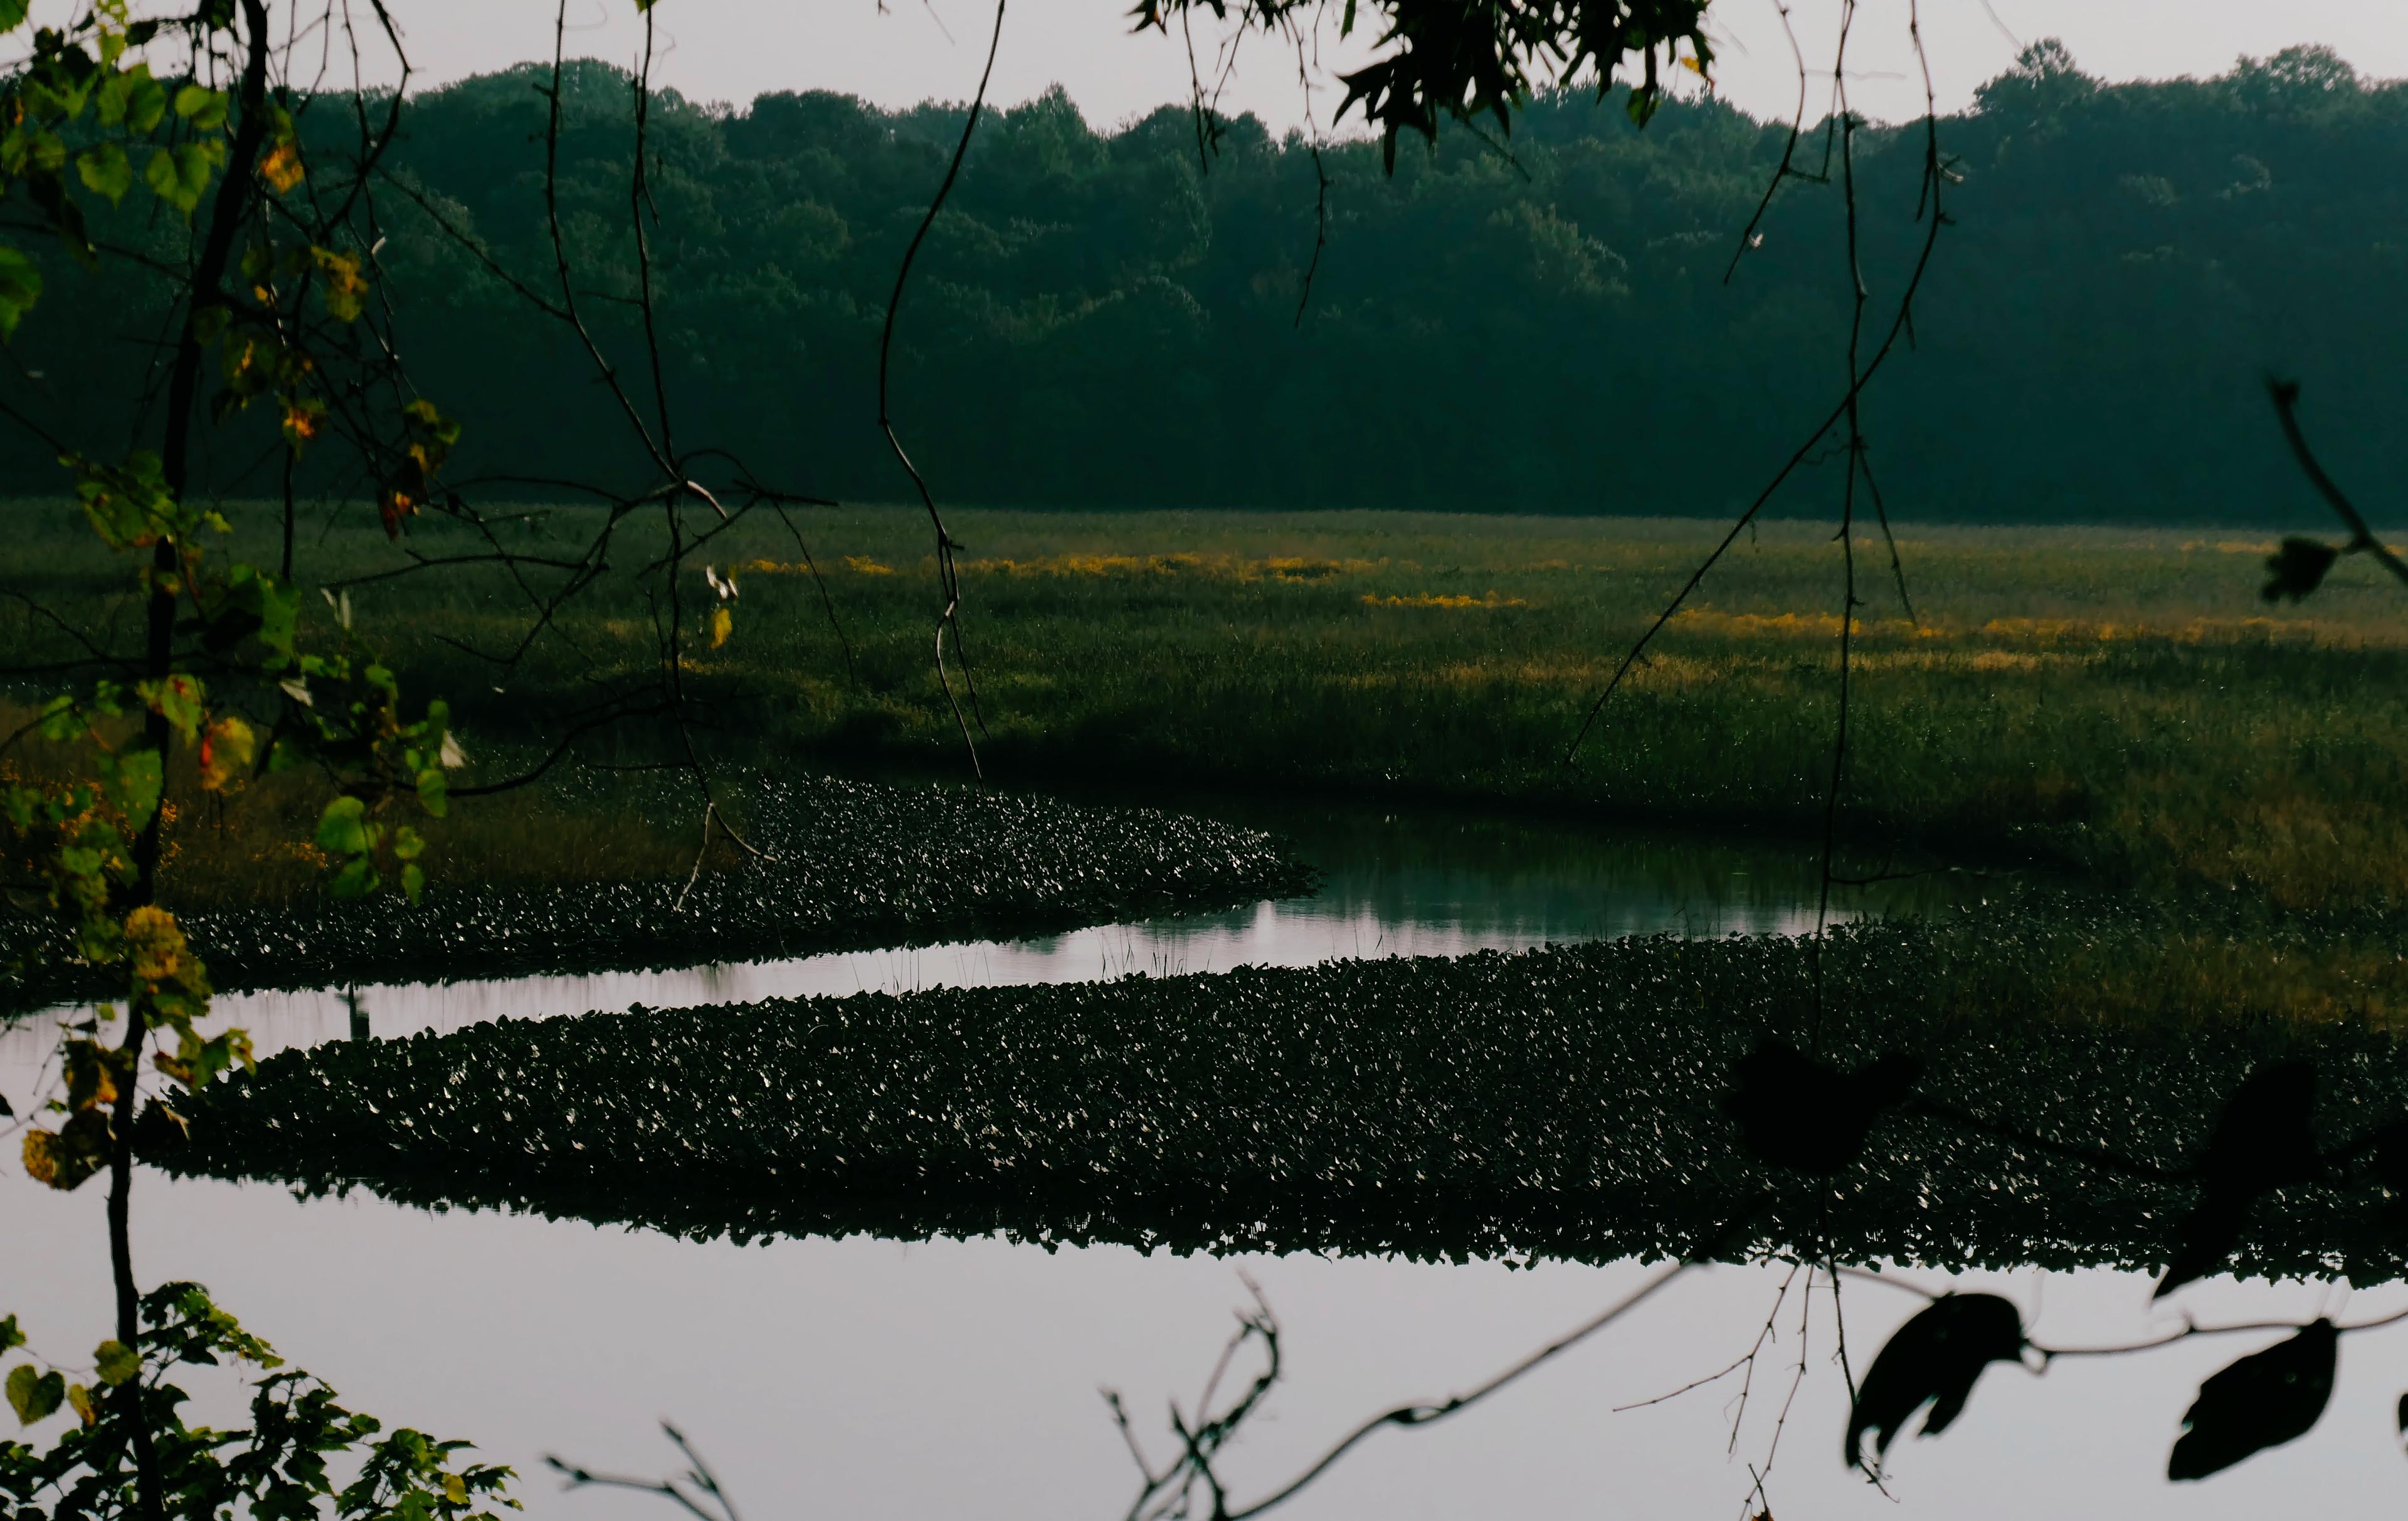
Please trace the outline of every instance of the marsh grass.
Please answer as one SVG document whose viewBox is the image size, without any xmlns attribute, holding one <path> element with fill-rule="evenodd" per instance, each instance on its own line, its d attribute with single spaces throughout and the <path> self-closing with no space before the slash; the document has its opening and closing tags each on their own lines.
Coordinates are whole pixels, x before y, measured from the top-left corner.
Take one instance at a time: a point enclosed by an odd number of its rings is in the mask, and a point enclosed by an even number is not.
<svg viewBox="0 0 2408 1521">
<path fill-rule="evenodd" d="M 463 800 L 432 827 L 409 807 L 385 810 L 395 820 L 421 825 L 429 840 L 423 862 L 431 881 L 513 887 L 561 882 L 643 881 L 685 874 L 695 867 L 700 831 L 676 826 L 659 808 L 632 808 L 616 792 L 566 775 L 502 796 Z M 311 843 L 319 815 L 333 791 L 322 776 L 300 771 L 258 776 L 228 793 L 204 792 L 193 756 L 172 756 L 167 776 L 162 900 L 175 910 L 316 898 L 322 890 L 331 862 Z M 74 775 L 82 753 L 28 737 L 0 765 L 0 781 L 26 780 L 55 786 Z M 0 857 L 11 882 L 37 878 L 40 864 L 22 854 L 21 841 L 0 836 Z M 737 863 L 737 848 L 715 837 L 704 857 L 705 871 L 724 870 Z M 14 731 L 33 714 L 23 704 L 0 702 L 0 732 Z M 745 814 L 742 792 L 730 788 L 728 805 L 740 821 Z"/>
<path fill-rule="evenodd" d="M 1840 549 L 1825 526 L 1774 522 L 1739 542 L 1567 766 L 1564 747 L 1620 655 L 1720 531 L 1709 521 L 1355 512 L 963 512 L 954 520 L 989 768 L 1010 779 L 1150 778 L 1502 801 L 1694 825 L 1813 831 L 1820 816 L 1833 724 Z M 2038 856 L 2148 889 L 2240 889 L 2288 908 L 2408 902 L 2408 599 L 2353 560 L 2304 609 L 2269 608 L 2256 595 L 2272 540 L 2233 534 L 2097 529 L 1913 529 L 1899 540 L 1914 617 L 1899 602 L 1878 538 L 1857 544 L 1861 608 L 1848 835 L 1868 868 L 1899 841 L 1970 855 Z M 828 764 L 967 770 L 928 658 L 935 583 L 921 524 L 896 509 L 796 513 L 852 646 L 852 674 L 792 538 L 774 518 L 750 521 L 696 557 L 690 607 L 705 606 L 701 560 L 735 573 L 740 591 L 726 645 L 689 644 L 688 687 L 704 700 L 708 742 L 748 765 Z M 548 712 L 593 678 L 638 673 L 652 656 L 650 605 L 624 575 L 573 604 L 559 639 L 509 670 L 461 653 L 514 642 L 525 614 L 499 574 L 441 569 L 351 589 L 361 625 L 394 650 L 411 694 L 442 694 L 491 756 L 539 733 Z M 0 583 L 73 604 L 79 623 L 122 643 L 132 611 L 64 505 L 12 503 Z M 330 531 L 304 523 L 302 581 L 313 586 L 469 547 L 457 526 L 423 518 L 398 549 L 356 512 Z M 593 821 L 569 810 L 545 824 L 494 825 L 490 848 L 460 836 L 459 869 L 538 870 Z M 535 507 L 506 530 L 531 552 L 566 548 L 594 525 L 586 509 Z M 676 855 L 682 829 L 607 848 Z M 272 561 L 265 532 L 242 552 Z"/>
</svg>

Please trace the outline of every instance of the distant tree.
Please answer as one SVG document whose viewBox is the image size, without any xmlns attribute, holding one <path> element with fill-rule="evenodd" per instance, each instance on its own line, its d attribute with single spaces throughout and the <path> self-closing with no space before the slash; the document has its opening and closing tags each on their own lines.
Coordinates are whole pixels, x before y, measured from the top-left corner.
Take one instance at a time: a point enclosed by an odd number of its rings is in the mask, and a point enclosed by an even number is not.
<svg viewBox="0 0 2408 1521">
<path fill-rule="evenodd" d="M 1977 88 L 1974 96 L 1976 111 L 2028 122 L 2051 118 L 2071 104 L 2091 98 L 2099 92 L 2099 80 L 2080 70 L 2068 48 L 2057 38 L 2043 38 L 2022 49 L 2012 69 Z"/>
</svg>

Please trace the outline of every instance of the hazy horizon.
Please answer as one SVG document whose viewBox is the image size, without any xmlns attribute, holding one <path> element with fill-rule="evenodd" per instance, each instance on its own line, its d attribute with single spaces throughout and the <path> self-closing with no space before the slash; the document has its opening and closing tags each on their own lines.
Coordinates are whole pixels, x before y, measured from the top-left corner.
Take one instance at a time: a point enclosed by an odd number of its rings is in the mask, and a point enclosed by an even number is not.
<svg viewBox="0 0 2408 1521">
<path fill-rule="evenodd" d="M 2070 0 L 1924 0 L 1922 21 L 1939 106 L 1962 110 L 1977 86 L 2009 67 L 2022 44 L 2057 36 L 2087 72 L 2114 80 L 2223 75 L 2241 55 L 2264 56 L 2296 45 L 2329 45 L 2366 77 L 2408 77 L 2408 11 L 2339 0 L 2297 0 L 2276 11 L 2233 0 L 2133 0 L 2108 8 Z M 859 0 L 806 8 L 763 0 L 718 0 L 708 8 L 667 0 L 653 11 L 659 30 L 654 79 L 695 100 L 738 104 L 778 90 L 833 89 L 887 108 L 967 99 L 975 86 L 996 10 L 984 0 Z M 990 100 L 1009 108 L 1060 83 L 1093 125 L 1109 128 L 1191 96 L 1187 54 L 1179 36 L 1129 35 L 1123 0 L 1017 0 L 1008 10 Z M 488 8 L 471 27 L 399 15 L 413 62 L 412 88 L 423 90 L 552 55 L 553 7 L 527 3 Z M 1798 70 L 1771 0 L 1718 4 L 1709 17 L 1721 41 L 1714 71 L 1718 94 L 1758 118 L 1786 118 L 1798 108 Z M 1907 36 L 1908 0 L 1862 0 L 1851 51 L 1850 104 L 1878 120 L 1899 121 L 1921 113 L 1923 88 Z M 1254 36 L 1242 43 L 1220 101 L 1230 115 L 1253 112 L 1279 130 L 1304 122 L 1295 52 Z M 589 0 L 584 16 L 571 9 L 567 52 L 631 65 L 640 47 L 641 25 L 629 6 Z M 1792 4 L 1793 18 L 1814 80 L 1806 114 L 1818 119 L 1828 106 L 1837 5 Z M 1324 28 L 1312 116 L 1326 131 L 1341 93 L 1333 78 L 1370 52 L 1367 34 L 1340 42 L 1334 22 Z M 1217 39 L 1199 24 L 1196 38 L 1199 66 L 1211 78 Z"/>
</svg>

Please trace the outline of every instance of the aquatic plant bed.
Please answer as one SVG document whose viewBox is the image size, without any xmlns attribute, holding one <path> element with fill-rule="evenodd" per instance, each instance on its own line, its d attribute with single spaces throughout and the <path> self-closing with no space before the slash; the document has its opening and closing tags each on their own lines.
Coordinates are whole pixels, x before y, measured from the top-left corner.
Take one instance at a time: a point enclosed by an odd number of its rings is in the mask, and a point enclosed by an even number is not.
<svg viewBox="0 0 2408 1521">
<path fill-rule="evenodd" d="M 433 892 L 415 909 L 396 893 L 351 902 L 195 912 L 184 917 L 220 990 L 581 972 L 767 958 L 953 939 L 1039 933 L 1159 913 L 1208 911 L 1312 891 L 1314 877 L 1268 834 L 1155 810 L 1085 808 L 1039 796 L 933 785 L 903 786 L 832 779 L 762 781 L 746 791 L 747 838 L 772 860 L 702 875 L 681 907 L 681 881 L 568 883 L 534 889 Z M 0 1012 L 105 992 L 46 920 L 0 918 Z"/>
<path fill-rule="evenodd" d="M 1803 1040 L 1813 1016 L 1807 945 L 1784 939 L 1650 939 L 1446 960 L 1379 960 L 1099 983 L 953 990 L 496 1023 L 449 1035 L 338 1044 L 280 1055 L 212 1088 L 191 1114 L 191 1141 L 155 1154 L 171 1169 L 280 1180 L 314 1192 L 360 1184 L 405 1202 L 523 1209 L 692 1235 L 1003 1233 L 1039 1241 L 1243 1250 L 1577 1258 L 1828 1244 L 1846 1256 L 1946 1264 L 2145 1265 L 2162 1260 L 2191 1201 L 2186 1186 L 2136 1181 L 1912 1112 L 1883 1120 L 1865 1160 L 1831 1180 L 1770 1170 L 1750 1158 L 1723 1106 L 1734 1064 L 1764 1034 Z M 1968 915 L 1842 929 L 1824 953 L 1825 1048 L 1842 1059 L 1907 1049 L 1928 1064 L 1916 1093 L 2037 1134 L 2175 1167 L 2204 1136 L 2224 1098 L 2258 1061 L 2306 1055 L 2324 1071 L 2324 1118 L 2338 1136 L 2408 1112 L 2408 1058 L 2363 1026 L 2196 1020 L 2172 1009 L 2121 1028 L 2065 1016 L 2037 1000 L 2085 954 L 2125 955 L 2113 928 L 2081 932 L 2049 916 Z M 2286 1192 L 2253 1217 L 2242 1261 L 2257 1272 L 2343 1272 L 2364 1284 L 2400 1275 L 2402 1236 L 2375 1188 L 2356 1185 Z"/>
</svg>

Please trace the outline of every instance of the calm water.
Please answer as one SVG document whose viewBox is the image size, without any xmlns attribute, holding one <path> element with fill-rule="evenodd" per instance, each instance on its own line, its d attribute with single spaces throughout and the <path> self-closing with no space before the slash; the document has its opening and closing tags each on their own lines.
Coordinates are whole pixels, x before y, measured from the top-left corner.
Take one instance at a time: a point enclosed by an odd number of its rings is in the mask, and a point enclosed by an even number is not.
<svg viewBox="0 0 2408 1521">
<path fill-rule="evenodd" d="M 491 1018 L 742 1002 L 775 997 L 1220 971 L 1242 965 L 1305 965 L 1335 957 L 1461 954 L 1482 949 L 1517 950 L 1559 941 L 1668 932 L 1693 936 L 1803 932 L 1814 925 L 1818 857 L 1812 844 L 1638 834 L 1529 819 L 1211 796 L 1176 803 L 1285 836 L 1326 877 L 1314 897 L 1258 903 L 1221 913 L 1117 924 L 1026 940 L 962 942 L 659 971 L 224 996 L 216 1004 L 229 1021 L 250 1030 L 262 1053 L 367 1031 L 380 1036 L 453 1028 Z M 1900 884 L 1876 896 L 1846 891 L 1834 899 L 1834 918 L 1977 892 L 1975 879 L 1935 878 Z M 48 1048 L 45 1033 L 0 1030 L 0 1091 L 14 1094 L 9 1072 Z"/>
<path fill-rule="evenodd" d="M 196 1277 L 288 1356 L 384 1418 L 477 1440 L 490 1457 L 519 1466 L 531 1514 L 603 1520 L 671 1515 L 659 1501 L 595 1491 L 563 1497 L 538 1465 L 544 1452 L 637 1474 L 672 1471 L 653 1420 L 676 1418 L 720 1470 L 750 1517 L 1119 1516 L 1132 1495 L 1131 1469 L 1096 1390 L 1117 1386 L 1159 1454 L 1166 1399 L 1193 1400 L 1253 1276 L 1285 1325 L 1289 1378 L 1225 1466 L 1241 1498 L 1284 1476 L 1363 1415 L 1472 1384 L 1621 1294 L 1648 1269 L 1421 1265 L 1372 1259 L 1182 1258 L 1108 1248 L 1051 1252 L 993 1241 L 801 1240 L 741 1248 L 509 1214 L 408 1211 L 366 1197 L 302 1202 L 274 1187 L 141 1177 L 136 1263 L 145 1278 Z M 1599 837 L 1541 823 L 1226 805 L 1231 814 L 1284 828 L 1329 874 L 1322 898 L 1009 944 L 959 945 L 639 976 L 357 990 L 353 999 L 377 1034 L 514 1014 L 723 1001 L 789 993 L 1203 970 L 1360 954 L 1445 954 L 1597 935 L 1788 930 L 1812 925 L 1813 859 L 1807 849 Z M 2147 1357 L 2057 1366 L 2044 1379 L 1994 1367 L 1949 1435 L 1896 1450 L 1892 1503 L 1848 1475 L 1837 1458 L 1845 1409 L 1828 1297 L 1818 1290 L 1805 1327 L 1806 1380 L 1788 1418 L 1771 1486 L 1775 1514 L 2023 1518 L 2064 1514 L 2269 1517 L 2391 1502 L 2408 1481 L 2391 1411 L 2408 1378 L 2408 1330 L 2347 1341 L 2333 1408 L 2311 1436 L 2177 1494 L 2158 1475 L 2198 1379 L 2271 1337 L 2203 1339 Z M 1469 1415 L 1425 1431 L 1383 1433 L 1283 1514 L 1303 1517 L 1739 1516 L 1800 1351 L 1794 1295 L 1742 1413 L 1730 1382 L 1629 1411 L 1743 1353 L 1774 1299 L 1780 1270 L 1727 1267 L 1695 1272 L 1603 1335 Z M 100 1194 L 54 1195 L 0 1173 L 0 1304 L 64 1362 L 107 1323 Z M 2104 1271 L 1966 1279 L 2016 1299 L 2054 1342 L 2124 1340 L 2178 1323 L 2148 1307 L 2146 1280 Z M 2179 1300 L 2204 1322 L 2381 1313 L 2408 1304 L 2408 1288 L 2212 1282 Z M 336 994 L 224 1000 L 270 1046 L 350 1035 L 354 1007 Z M 1876 1284 L 1847 1285 L 1847 1329 L 1856 1366 L 1919 1301 Z M 0 1037 L 0 1090 L 23 1099 L 45 1041 L 22 1030 Z"/>
</svg>

